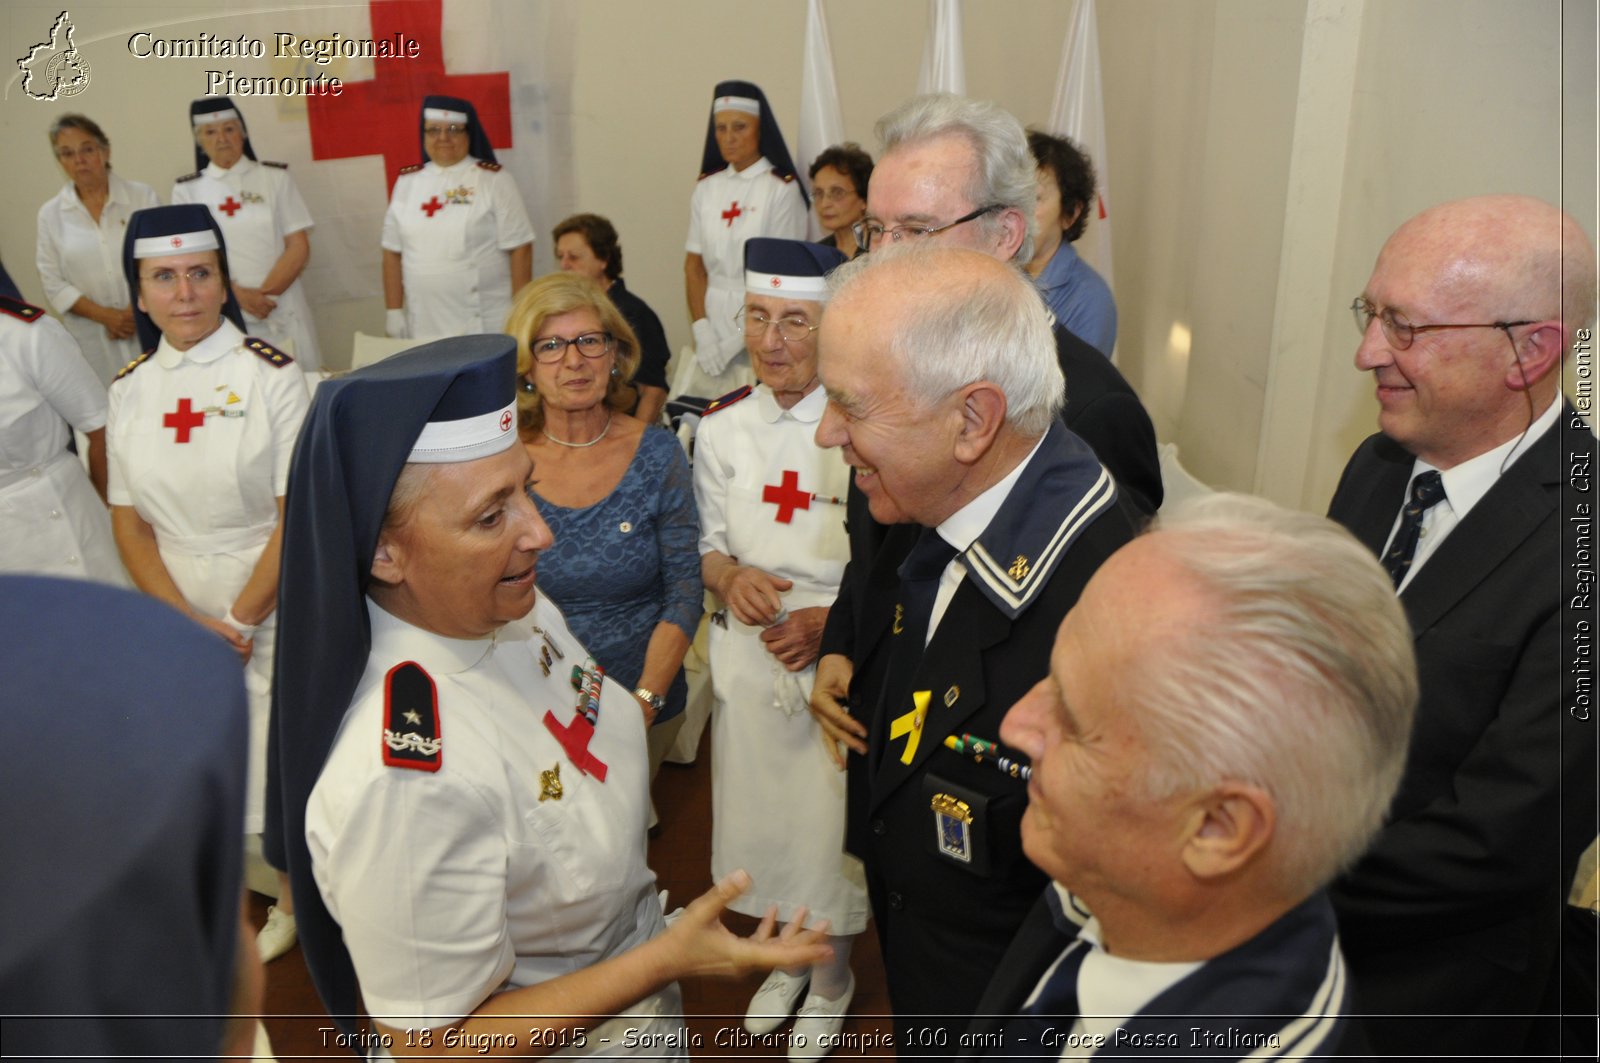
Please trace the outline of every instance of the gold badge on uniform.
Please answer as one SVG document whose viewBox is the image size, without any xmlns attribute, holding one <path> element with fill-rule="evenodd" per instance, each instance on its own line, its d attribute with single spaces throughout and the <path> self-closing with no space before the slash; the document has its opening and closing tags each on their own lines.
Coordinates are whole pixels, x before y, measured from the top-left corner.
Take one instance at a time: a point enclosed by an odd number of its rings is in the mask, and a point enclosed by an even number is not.
<svg viewBox="0 0 1600 1063">
<path fill-rule="evenodd" d="M 965 863 L 970 863 L 972 859 L 972 844 L 970 828 L 974 818 L 969 804 L 949 794 L 940 792 L 934 795 L 930 801 L 935 820 L 937 845 L 940 852 Z"/>
<path fill-rule="evenodd" d="M 953 706 L 958 699 L 960 694 L 959 687 L 952 685 L 944 694 L 943 699 L 943 703 L 947 708 Z"/>
<path fill-rule="evenodd" d="M 539 798 L 541 803 L 548 799 L 560 800 L 563 795 L 563 789 L 560 779 L 560 765 L 558 760 L 550 770 L 540 771 L 540 778 L 541 790 Z"/>
<path fill-rule="evenodd" d="M 1022 580 L 1027 576 L 1030 570 L 1028 558 L 1019 554 L 1008 570 L 1008 574 L 1015 580 Z"/>
<path fill-rule="evenodd" d="M 892 628 L 892 633 L 896 635 L 903 633 L 903 605 L 897 603 L 895 607 L 895 613 Z"/>
</svg>

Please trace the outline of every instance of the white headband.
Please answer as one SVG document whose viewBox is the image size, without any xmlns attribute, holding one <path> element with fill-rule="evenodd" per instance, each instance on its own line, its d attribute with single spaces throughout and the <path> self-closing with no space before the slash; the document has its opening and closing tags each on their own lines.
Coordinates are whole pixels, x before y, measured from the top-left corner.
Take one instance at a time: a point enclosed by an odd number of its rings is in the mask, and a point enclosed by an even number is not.
<svg viewBox="0 0 1600 1063">
<path fill-rule="evenodd" d="M 195 232 L 163 236 L 139 238 L 134 241 L 133 257 L 137 260 L 219 249 L 219 244 L 215 233 L 210 229 Z"/>
<path fill-rule="evenodd" d="M 232 109 L 225 109 L 217 111 L 193 114 L 193 125 L 198 128 L 203 125 L 238 119 L 239 115 L 237 111 Z"/>
<path fill-rule="evenodd" d="M 423 119 L 463 124 L 468 124 L 470 118 L 466 113 L 437 108 L 423 108 Z"/>
<path fill-rule="evenodd" d="M 801 299 L 819 301 L 827 292 L 828 283 L 825 277 L 780 275 L 746 270 L 746 292 L 753 294 L 766 294 L 779 293 Z"/>
<path fill-rule="evenodd" d="M 713 113 L 730 110 L 742 112 L 759 117 L 760 113 L 760 102 L 754 98 L 737 96 L 722 96 L 715 99 L 713 105 Z"/>
<path fill-rule="evenodd" d="M 514 400 L 502 409 L 471 417 L 448 421 L 429 422 L 419 435 L 406 461 L 417 463 L 457 463 L 494 455 L 508 449 L 519 440 L 516 428 L 516 405 Z"/>
</svg>

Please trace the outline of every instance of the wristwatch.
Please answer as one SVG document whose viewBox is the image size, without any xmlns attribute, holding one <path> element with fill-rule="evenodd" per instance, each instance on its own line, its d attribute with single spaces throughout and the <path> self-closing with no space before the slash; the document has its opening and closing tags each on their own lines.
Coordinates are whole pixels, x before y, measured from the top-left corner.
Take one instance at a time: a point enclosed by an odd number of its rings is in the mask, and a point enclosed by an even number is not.
<svg viewBox="0 0 1600 1063">
<path fill-rule="evenodd" d="M 650 705 L 653 710 L 658 713 L 665 708 L 665 698 L 640 685 L 632 692 L 636 697 Z"/>
</svg>

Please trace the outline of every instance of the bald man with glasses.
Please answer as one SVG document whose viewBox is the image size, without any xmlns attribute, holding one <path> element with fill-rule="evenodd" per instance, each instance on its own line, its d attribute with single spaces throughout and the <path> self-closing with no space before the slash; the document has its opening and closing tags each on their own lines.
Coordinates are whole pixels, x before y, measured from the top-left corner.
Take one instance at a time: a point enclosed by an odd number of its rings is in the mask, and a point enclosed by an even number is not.
<svg viewBox="0 0 1600 1063">
<path fill-rule="evenodd" d="M 1574 521 L 1593 520 L 1593 481 L 1568 474 L 1594 455 L 1594 436 L 1560 391 L 1561 367 L 1569 350 L 1587 348 L 1595 291 L 1594 249 L 1576 221 L 1548 203 L 1522 196 L 1487 196 L 1444 203 L 1404 223 L 1383 247 L 1369 282 L 1351 306 L 1362 336 L 1354 364 L 1374 376 L 1380 431 L 1360 445 L 1342 476 L 1328 514 L 1354 532 L 1386 566 L 1411 625 L 1419 664 L 1421 699 L 1406 770 L 1387 822 L 1368 854 L 1335 885 L 1333 895 L 1360 1012 L 1399 1016 L 1367 1024 L 1366 1035 L 1380 1054 L 1527 1055 L 1557 1051 L 1560 942 L 1565 899 L 1580 851 L 1595 835 L 1595 723 L 1579 692 L 1570 639 L 1594 612 L 1562 587 L 1574 557 Z M 1593 1010 L 1593 951 L 1587 957 L 1590 1017 Z"/>
</svg>

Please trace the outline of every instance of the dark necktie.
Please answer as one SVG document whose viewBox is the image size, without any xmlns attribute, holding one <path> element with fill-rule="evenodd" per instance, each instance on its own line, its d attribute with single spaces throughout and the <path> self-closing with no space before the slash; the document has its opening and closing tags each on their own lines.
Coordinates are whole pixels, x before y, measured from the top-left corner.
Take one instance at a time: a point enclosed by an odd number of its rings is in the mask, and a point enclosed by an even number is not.
<svg viewBox="0 0 1600 1063">
<path fill-rule="evenodd" d="M 1416 477 L 1412 483 L 1409 498 L 1402 512 L 1401 522 L 1390 547 L 1383 559 L 1383 563 L 1397 589 L 1412 563 L 1420 536 L 1423 515 L 1446 496 L 1440 472 L 1430 470 Z"/>
<path fill-rule="evenodd" d="M 923 653 L 933 606 L 942 574 L 957 551 L 932 528 L 924 528 L 917 542 L 898 569 L 901 580 L 898 602 L 892 630 L 892 644 L 885 690 L 889 697 L 887 718 L 892 720 L 910 708 L 910 690 Z"/>
<path fill-rule="evenodd" d="M 1007 1054 L 1028 1058 L 1046 1056 L 1055 1059 L 1060 1049 L 1045 1051 L 1044 1036 L 1047 1030 L 1054 1030 L 1058 1037 L 1066 1033 L 1079 1013 L 1077 987 L 1080 968 L 1092 948 L 1087 940 L 1080 938 L 1072 942 L 1064 956 L 1049 975 L 1034 1001 L 1004 1023 L 1002 1040 Z"/>
</svg>

